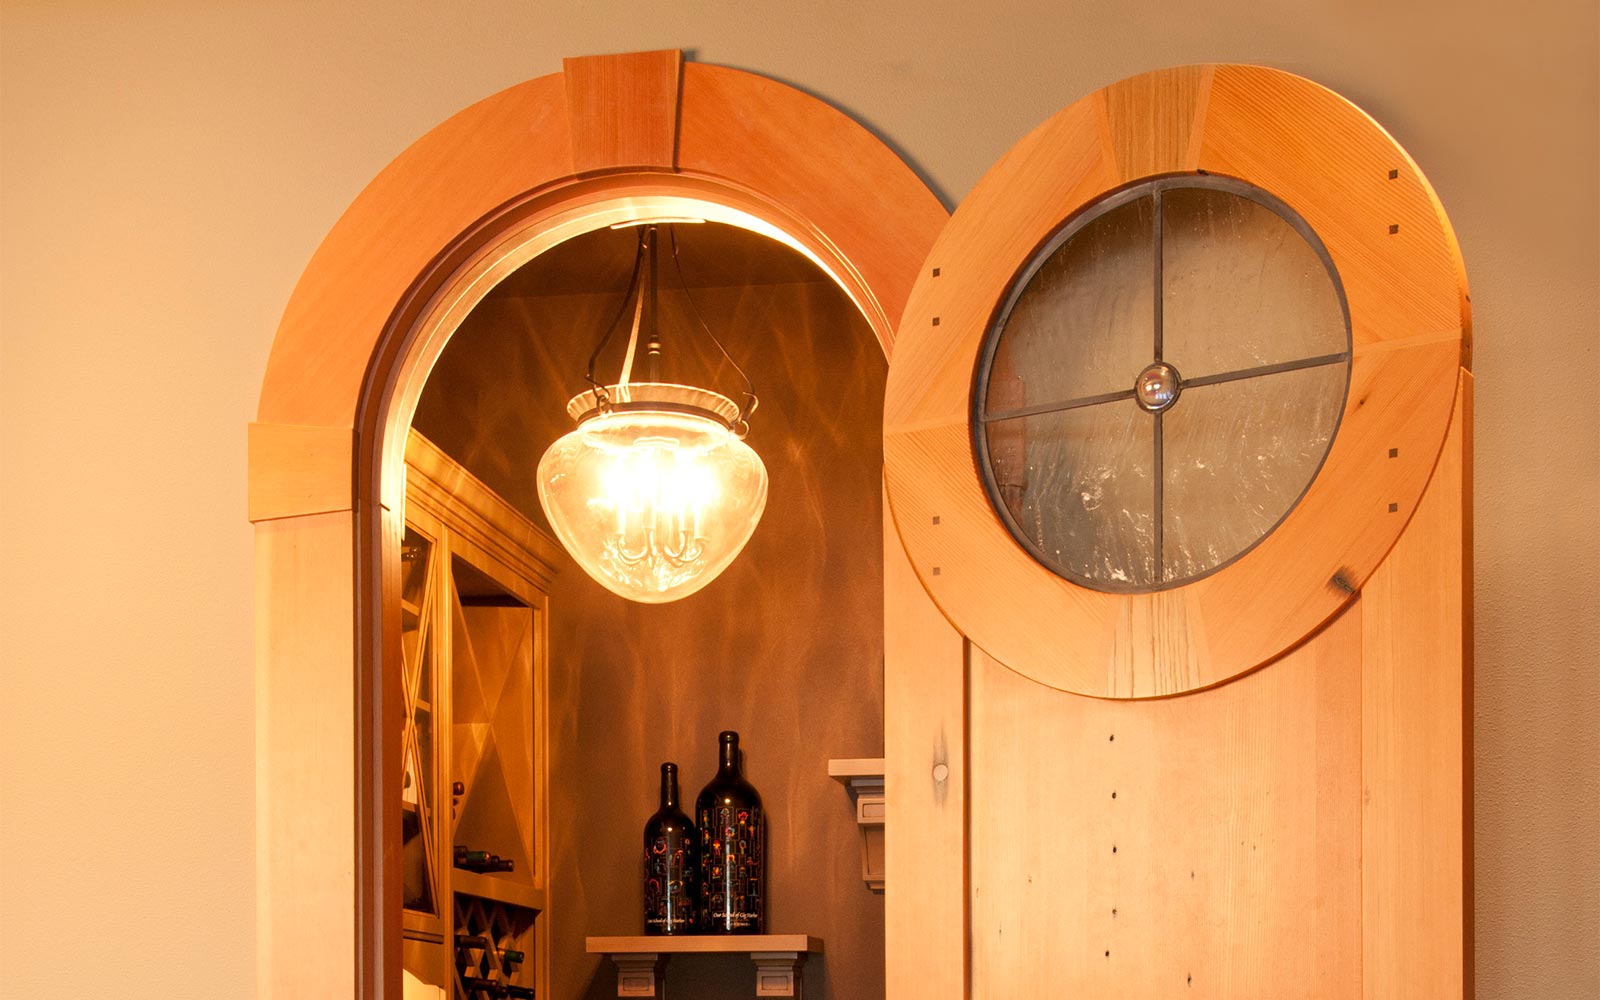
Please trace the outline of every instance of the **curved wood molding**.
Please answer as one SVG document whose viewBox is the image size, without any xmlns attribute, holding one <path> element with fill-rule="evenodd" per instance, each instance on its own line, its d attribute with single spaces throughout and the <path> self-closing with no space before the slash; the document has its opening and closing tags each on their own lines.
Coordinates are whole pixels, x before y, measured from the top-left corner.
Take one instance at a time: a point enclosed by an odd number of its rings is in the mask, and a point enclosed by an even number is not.
<svg viewBox="0 0 1600 1000">
<path fill-rule="evenodd" d="M 250 452 L 251 518 L 257 525 L 258 992 L 263 996 L 397 996 L 398 940 L 384 913 L 398 910 L 397 869 L 383 838 L 386 781 L 396 766 L 378 720 L 390 717 L 389 652 L 380 667 L 371 651 L 377 588 L 393 589 L 395 572 L 366 549 L 398 544 L 397 521 L 379 505 L 396 496 L 414 397 L 459 318 L 511 267 L 579 231 L 687 203 L 790 243 L 823 265 L 859 306 L 887 351 L 920 265 L 948 216 L 938 200 L 893 151 L 844 114 L 791 87 L 733 69 L 684 63 L 676 51 L 569 60 L 563 72 L 512 87 L 464 110 L 419 139 L 377 176 L 342 216 L 309 262 L 287 306 L 269 357 Z"/>
<path fill-rule="evenodd" d="M 894 520 L 920 580 L 946 615 L 986 653 L 1018 672 L 1055 688 L 1107 698 L 1169 695 L 1214 685 L 1273 659 L 1320 627 L 1358 591 L 1395 542 L 1419 501 L 1444 440 L 1466 351 L 1468 320 L 1465 277 L 1452 230 L 1424 176 L 1402 149 L 1368 116 L 1336 94 L 1293 75 L 1259 66 L 1192 66 L 1146 74 L 1104 89 L 1060 112 L 1019 143 L 985 175 L 940 236 L 907 306 L 885 402 L 885 471 Z M 973 461 L 969 427 L 973 373 L 981 344 L 1010 280 L 1064 219 L 1110 190 L 1151 175 L 1200 171 L 1242 179 L 1279 197 L 1303 217 L 1325 244 L 1344 285 L 1353 331 L 1351 379 L 1340 428 L 1321 473 L 1279 529 L 1227 569 L 1177 589 L 1138 595 L 1100 593 L 1071 584 L 1035 561 L 1015 542 L 991 509 Z"/>
</svg>

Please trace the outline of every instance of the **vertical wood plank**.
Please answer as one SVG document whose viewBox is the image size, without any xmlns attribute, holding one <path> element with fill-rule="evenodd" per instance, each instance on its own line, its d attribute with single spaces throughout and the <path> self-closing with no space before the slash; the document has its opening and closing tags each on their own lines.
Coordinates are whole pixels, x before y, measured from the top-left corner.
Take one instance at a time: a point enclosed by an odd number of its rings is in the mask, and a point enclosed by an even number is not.
<svg viewBox="0 0 1600 1000">
<path fill-rule="evenodd" d="M 676 49 L 618 55 L 591 56 L 564 60 L 563 69 L 575 168 L 579 175 L 623 168 L 675 169 L 676 162 L 682 53 Z"/>
<path fill-rule="evenodd" d="M 1453 419 L 1432 477 L 1410 524 L 1363 590 L 1363 832 L 1363 996 L 1372 1000 L 1401 996 L 1460 997 L 1471 996 L 1471 703 L 1470 534 L 1472 377 L 1462 371 Z"/>
<path fill-rule="evenodd" d="M 1360 751 L 1360 607 L 1353 605 L 1305 644 L 1273 664 L 1220 687 L 1178 698 L 1132 702 L 1101 700 L 1049 689 L 978 653 L 971 667 L 969 722 L 969 846 L 972 994 L 981 997 L 1211 998 L 1294 997 L 1348 1000 L 1360 991 L 1359 775 L 1354 765 Z"/>
<path fill-rule="evenodd" d="M 257 984 L 260 997 L 351 996 L 356 993 L 356 925 L 350 918 L 355 889 L 354 801 L 351 792 L 355 753 L 353 688 L 354 624 L 348 598 L 353 588 L 354 515 L 345 511 L 262 522 L 255 527 L 256 605 L 256 704 L 257 908 L 260 931 Z"/>
<path fill-rule="evenodd" d="M 885 828 L 886 900 L 886 1000 L 959 1000 L 967 995 L 965 681 L 965 642 L 932 603 L 910 567 L 885 500 L 884 507 L 885 679 L 885 748 L 886 789 L 895 817 Z"/>
</svg>

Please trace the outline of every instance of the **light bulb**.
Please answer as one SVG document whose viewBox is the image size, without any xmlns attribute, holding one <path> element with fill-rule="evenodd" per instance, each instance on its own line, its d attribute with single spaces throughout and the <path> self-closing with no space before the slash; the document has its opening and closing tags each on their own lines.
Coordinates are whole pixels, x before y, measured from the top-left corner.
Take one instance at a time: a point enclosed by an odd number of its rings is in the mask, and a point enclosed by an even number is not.
<svg viewBox="0 0 1600 1000">
<path fill-rule="evenodd" d="M 695 407 L 653 409 L 639 401 L 634 409 L 586 412 L 579 426 L 550 446 L 539 463 L 537 484 L 540 501 L 560 542 L 589 575 L 612 592 L 641 603 L 663 603 L 686 597 L 708 584 L 734 560 L 751 536 L 765 506 L 768 479 L 761 459 L 718 418 Z M 592 392 L 576 398 L 569 410 L 592 405 Z M 620 387 L 641 395 L 642 385 Z"/>
</svg>

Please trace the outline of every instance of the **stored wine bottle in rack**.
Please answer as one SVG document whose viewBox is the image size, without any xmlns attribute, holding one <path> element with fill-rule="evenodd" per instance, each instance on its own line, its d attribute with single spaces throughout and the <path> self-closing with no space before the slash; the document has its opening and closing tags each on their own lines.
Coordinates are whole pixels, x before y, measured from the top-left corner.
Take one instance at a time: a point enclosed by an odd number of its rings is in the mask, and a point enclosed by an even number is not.
<svg viewBox="0 0 1600 1000">
<path fill-rule="evenodd" d="M 485 995 L 498 998 L 507 996 L 507 989 L 506 985 L 495 980 L 469 976 L 461 976 L 461 983 L 469 996 L 480 995 Z"/>
<path fill-rule="evenodd" d="M 454 852 L 454 867 L 478 873 L 509 872 L 514 871 L 514 861 L 485 851 L 470 849 L 463 845 L 456 845 Z"/>
<path fill-rule="evenodd" d="M 646 934 L 670 934 L 693 933 L 697 919 L 696 906 L 700 841 L 694 824 L 679 806 L 678 766 L 667 761 L 661 765 L 659 810 L 646 822 L 643 835 L 644 853 L 644 920 Z"/>
<path fill-rule="evenodd" d="M 742 775 L 738 732 L 724 731 L 719 735 L 720 759 L 718 771 L 697 797 L 696 814 L 701 844 L 700 929 L 709 933 L 762 933 L 764 922 L 764 895 L 765 825 L 760 796 Z"/>
</svg>

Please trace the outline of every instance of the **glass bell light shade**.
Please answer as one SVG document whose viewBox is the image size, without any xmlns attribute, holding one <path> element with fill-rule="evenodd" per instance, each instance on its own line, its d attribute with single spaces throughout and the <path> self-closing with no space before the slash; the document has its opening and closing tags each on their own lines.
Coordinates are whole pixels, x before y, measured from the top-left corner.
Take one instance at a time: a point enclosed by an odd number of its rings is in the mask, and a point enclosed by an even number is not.
<svg viewBox="0 0 1600 1000">
<path fill-rule="evenodd" d="M 630 383 L 582 393 L 569 402 L 568 411 L 580 425 L 547 449 L 538 466 L 537 486 L 540 502 L 560 542 L 590 576 L 616 594 L 641 603 L 664 603 L 686 597 L 710 583 L 734 560 L 752 535 L 764 509 L 769 481 L 761 459 L 731 428 L 740 422 L 740 409 L 730 400 L 709 390 L 662 383 Z"/>
</svg>

